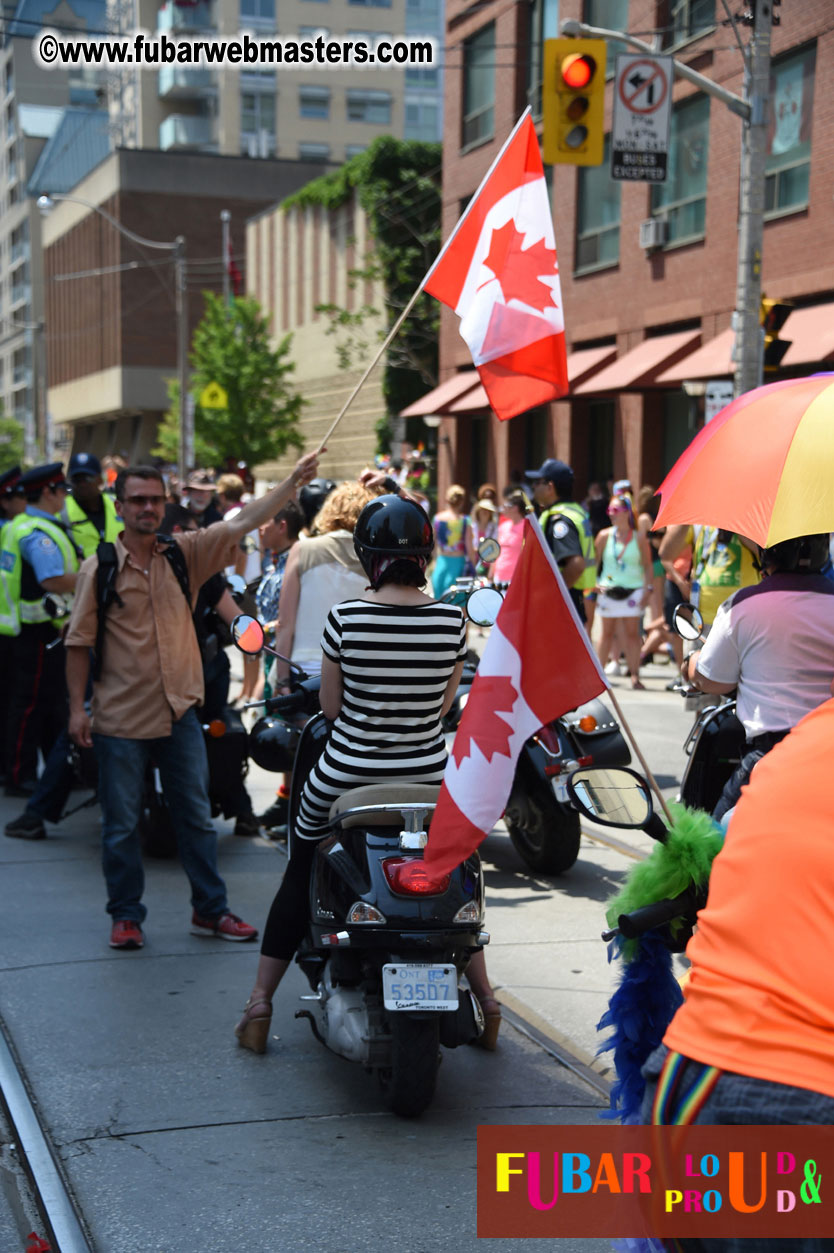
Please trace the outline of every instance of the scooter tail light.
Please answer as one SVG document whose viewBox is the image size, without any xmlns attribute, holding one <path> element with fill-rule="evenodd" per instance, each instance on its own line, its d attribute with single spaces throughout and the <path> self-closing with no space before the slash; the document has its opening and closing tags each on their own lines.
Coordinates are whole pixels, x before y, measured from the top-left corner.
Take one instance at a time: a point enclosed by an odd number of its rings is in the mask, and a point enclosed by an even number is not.
<svg viewBox="0 0 834 1253">
<path fill-rule="evenodd" d="M 539 728 L 535 737 L 542 745 L 546 749 L 553 754 L 561 754 L 561 746 L 558 734 L 554 726 L 547 724 Z"/>
<path fill-rule="evenodd" d="M 208 725 L 208 733 L 211 738 L 219 738 L 225 735 L 227 730 L 226 725 L 221 719 L 213 719 Z"/>
<path fill-rule="evenodd" d="M 372 905 L 360 900 L 354 903 L 350 908 L 346 916 L 346 923 L 351 924 L 385 924 L 387 920 L 383 913 Z"/>
<path fill-rule="evenodd" d="M 454 924 L 480 924 L 481 920 L 481 913 L 479 905 L 474 901 L 470 901 L 459 909 L 452 920 Z"/>
<path fill-rule="evenodd" d="M 385 858 L 381 863 L 387 881 L 393 893 L 403 896 L 425 896 L 442 894 L 448 889 L 451 879 L 451 873 L 440 875 L 431 873 L 421 858 Z"/>
</svg>

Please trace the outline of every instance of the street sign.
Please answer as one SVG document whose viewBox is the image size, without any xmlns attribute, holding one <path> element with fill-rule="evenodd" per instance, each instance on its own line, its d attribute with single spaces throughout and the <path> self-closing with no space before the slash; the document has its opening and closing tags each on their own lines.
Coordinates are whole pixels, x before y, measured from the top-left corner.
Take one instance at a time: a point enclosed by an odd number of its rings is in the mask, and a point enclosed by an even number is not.
<svg viewBox="0 0 834 1253">
<path fill-rule="evenodd" d="M 611 141 L 611 176 L 613 180 L 663 182 L 666 178 L 673 81 L 673 57 L 617 55 Z"/>
<path fill-rule="evenodd" d="M 734 385 L 731 379 L 725 380 L 712 380 L 706 383 L 704 419 L 705 425 L 734 400 Z"/>
<path fill-rule="evenodd" d="M 202 390 L 199 400 L 200 407 L 204 409 L 228 409 L 228 396 L 226 390 L 216 382 L 211 382 Z"/>
</svg>

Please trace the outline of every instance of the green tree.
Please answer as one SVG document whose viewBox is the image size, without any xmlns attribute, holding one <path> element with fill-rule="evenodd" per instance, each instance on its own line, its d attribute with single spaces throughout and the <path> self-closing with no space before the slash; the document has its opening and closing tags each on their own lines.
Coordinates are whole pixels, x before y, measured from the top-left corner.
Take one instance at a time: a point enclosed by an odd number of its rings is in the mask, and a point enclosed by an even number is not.
<svg viewBox="0 0 834 1253">
<path fill-rule="evenodd" d="M 228 305 L 220 295 L 206 292 L 205 311 L 192 339 L 190 391 L 195 401 L 195 456 L 199 464 L 221 466 L 231 457 L 253 466 L 282 456 L 289 447 L 302 448 L 303 442 L 297 428 L 304 399 L 291 388 L 290 334 L 284 337 L 273 350 L 270 346 L 268 321 L 254 298 L 235 297 Z M 159 428 L 154 454 L 174 463 L 178 457 L 180 421 L 179 384 L 173 380 L 168 387 L 170 407 Z M 203 409 L 198 399 L 210 383 L 217 383 L 228 395 L 227 409 Z"/>
<path fill-rule="evenodd" d="M 22 464 L 24 451 L 24 433 L 22 424 L 16 418 L 4 416 L 0 409 L 0 473 L 3 473 L 16 465 Z"/>
</svg>

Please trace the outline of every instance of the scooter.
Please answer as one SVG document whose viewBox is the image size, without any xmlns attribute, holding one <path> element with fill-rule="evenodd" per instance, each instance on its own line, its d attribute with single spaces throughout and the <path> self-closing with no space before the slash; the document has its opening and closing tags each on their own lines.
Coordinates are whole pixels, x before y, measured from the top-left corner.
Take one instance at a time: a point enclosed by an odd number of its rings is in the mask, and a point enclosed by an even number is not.
<svg viewBox="0 0 834 1253">
<path fill-rule="evenodd" d="M 527 866 L 537 873 L 551 875 L 564 873 L 572 867 L 578 858 L 581 837 L 579 816 L 569 803 L 565 782 L 570 771 L 581 765 L 629 765 L 631 758 L 630 751 L 617 722 L 601 700 L 595 699 L 541 728 L 522 746 L 504 815 L 504 819 L 511 842 Z M 444 721 L 444 730 L 451 739 L 457 728 L 477 670 L 476 664 L 467 661 L 455 699 Z M 488 593 L 485 583 L 473 592 L 469 582 L 453 584 L 441 599 L 460 604 L 464 590 L 470 605 Z M 480 620 L 487 626 L 495 619 L 488 614 Z"/>
<path fill-rule="evenodd" d="M 736 714 L 736 703 L 733 697 L 710 697 L 705 705 L 702 695 L 682 680 L 678 689 L 686 701 L 699 700 L 696 718 L 684 744 L 684 751 L 688 759 L 681 781 L 678 801 L 711 813 L 715 808 L 726 784 L 736 769 L 744 752 L 745 734 L 743 726 Z M 694 605 L 684 602 L 676 607 L 673 617 L 673 626 L 680 638 L 692 643 L 703 641 L 703 617 Z"/>
<path fill-rule="evenodd" d="M 312 990 L 302 998 L 309 1005 L 295 1016 L 307 1019 L 316 1038 L 330 1050 L 361 1065 L 380 1080 L 389 1109 L 403 1118 L 422 1114 L 432 1100 L 440 1058 L 439 1045 L 452 1049 L 475 1039 L 483 1032 L 483 1017 L 476 998 L 459 982 L 472 956 L 490 940 L 483 928 L 484 900 L 483 874 L 477 852 L 449 874 L 437 876 L 426 869 L 422 855 L 440 787 L 406 782 L 353 787 L 334 802 L 315 854 L 309 889 L 309 926 L 296 958 Z M 289 845 L 291 854 L 303 783 L 323 751 L 328 735 L 328 721 L 317 711 L 318 678 L 301 678 L 291 669 L 291 693 L 263 701 L 267 712 L 288 719 L 310 715 L 298 741 L 289 805 Z M 263 630 L 254 618 L 242 616 L 233 625 L 233 636 L 240 650 L 253 654 L 264 649 Z"/>
</svg>

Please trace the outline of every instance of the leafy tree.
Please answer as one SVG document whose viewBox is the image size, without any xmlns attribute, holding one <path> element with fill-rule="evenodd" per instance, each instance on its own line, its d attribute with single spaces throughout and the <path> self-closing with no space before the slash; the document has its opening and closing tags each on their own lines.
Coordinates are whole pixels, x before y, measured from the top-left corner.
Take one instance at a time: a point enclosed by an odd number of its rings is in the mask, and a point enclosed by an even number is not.
<svg viewBox="0 0 834 1253">
<path fill-rule="evenodd" d="M 23 462 L 24 446 L 24 433 L 22 424 L 16 418 L 4 416 L 0 409 L 0 474 Z"/>
<path fill-rule="evenodd" d="M 238 296 L 227 304 L 220 295 L 206 292 L 204 316 L 194 332 L 190 357 L 192 370 L 189 388 L 195 400 L 195 456 L 199 464 L 221 466 L 230 458 L 255 465 L 281 457 L 288 448 L 304 446 L 297 427 L 304 399 L 291 388 L 290 375 L 295 368 L 290 358 L 291 335 L 287 335 L 272 350 L 269 339 L 269 325 L 256 299 Z M 160 427 L 154 454 L 175 463 L 179 447 L 179 384 L 174 380 L 168 385 L 170 406 Z M 216 383 L 228 393 L 227 409 L 202 408 L 198 399 L 210 383 Z"/>
</svg>

